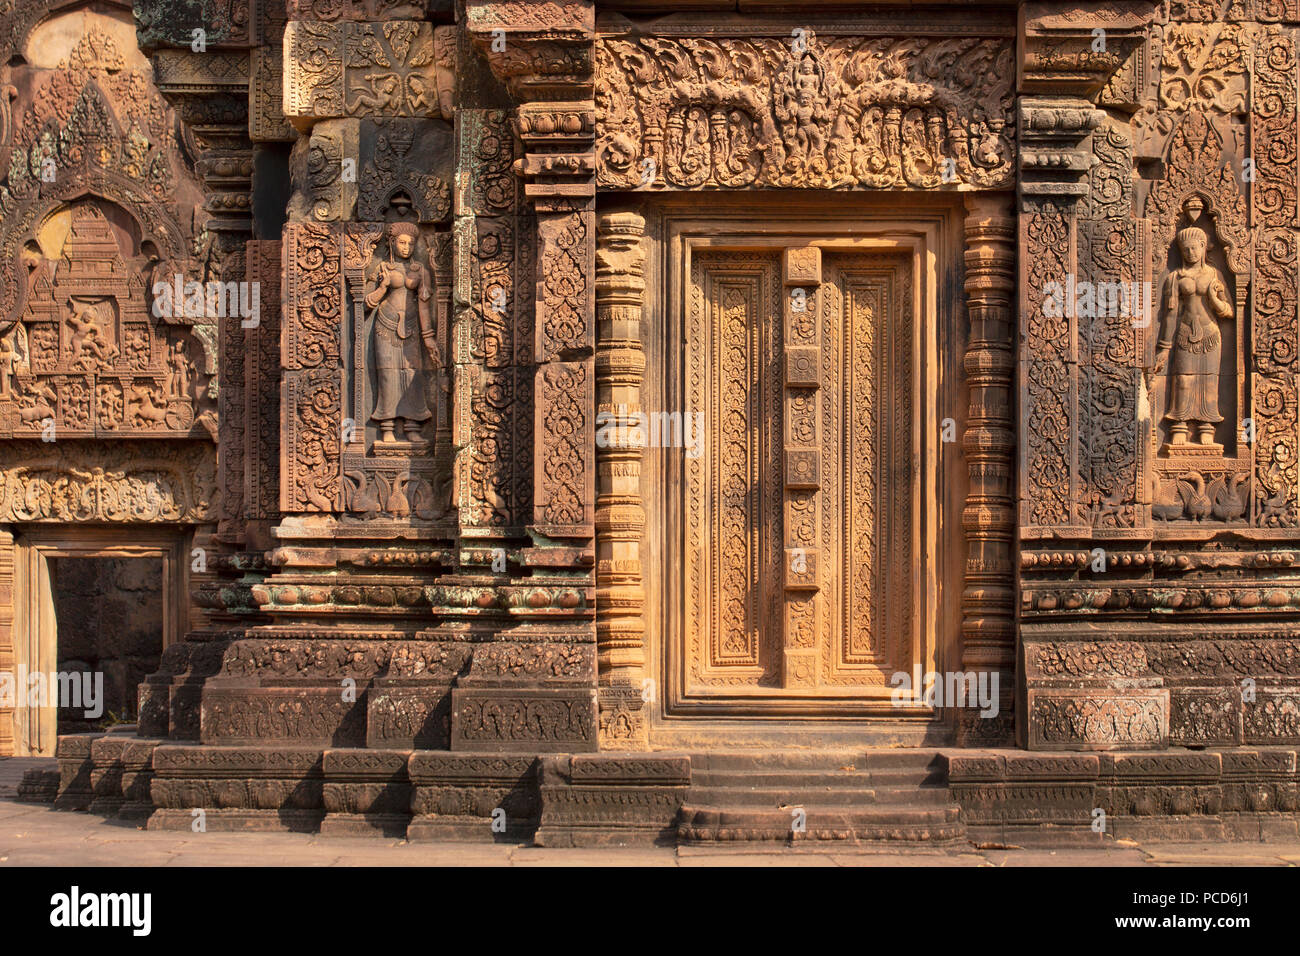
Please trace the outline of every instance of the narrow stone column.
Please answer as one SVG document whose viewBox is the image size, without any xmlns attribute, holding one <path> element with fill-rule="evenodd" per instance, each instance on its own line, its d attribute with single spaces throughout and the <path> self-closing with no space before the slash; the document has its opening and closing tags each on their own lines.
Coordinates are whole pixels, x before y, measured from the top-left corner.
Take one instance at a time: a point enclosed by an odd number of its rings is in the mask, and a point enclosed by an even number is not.
<svg viewBox="0 0 1300 956">
<path fill-rule="evenodd" d="M 958 743 L 969 746 L 1009 745 L 1014 738 L 1015 620 L 1012 550 L 1014 527 L 1013 470 L 1014 437 L 1011 398 L 1014 365 L 1015 219 L 1010 195 L 968 195 L 965 228 L 966 291 L 970 333 L 964 364 L 969 385 L 970 403 L 963 445 L 969 470 L 969 489 L 962 520 L 968 548 L 962 604 L 962 670 L 999 674 L 999 706 L 996 716 L 982 717 L 976 708 L 963 708 L 958 719 Z"/>
<path fill-rule="evenodd" d="M 646 366 L 640 330 L 644 290 L 644 217 L 633 211 L 618 211 L 599 216 L 596 258 L 596 307 L 597 495 L 595 509 L 597 573 L 597 622 L 600 742 L 603 749 L 623 749 L 648 746 L 642 687 L 644 672 L 644 590 L 642 580 L 641 543 L 645 520 L 640 481 L 646 433 L 640 394 Z"/>
</svg>

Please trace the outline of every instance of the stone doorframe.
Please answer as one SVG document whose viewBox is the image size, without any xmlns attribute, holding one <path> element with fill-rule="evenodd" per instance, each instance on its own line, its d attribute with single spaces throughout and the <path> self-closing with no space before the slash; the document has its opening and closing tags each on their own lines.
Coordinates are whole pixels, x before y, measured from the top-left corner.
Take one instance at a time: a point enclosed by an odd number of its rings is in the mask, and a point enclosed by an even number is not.
<svg viewBox="0 0 1300 956">
<path fill-rule="evenodd" d="M 912 254 L 925 356 L 938 358 L 922 371 L 936 396 L 931 415 L 920 411 L 934 519 L 922 513 L 924 554 L 931 558 L 918 583 L 924 614 L 918 615 L 917 662 L 923 671 L 996 669 L 1000 676 L 1001 703 L 997 717 L 924 711 L 902 714 L 885 699 L 869 729 L 829 717 L 819 718 L 818 729 L 827 741 L 841 734 L 846 742 L 934 743 L 946 739 L 975 745 L 1012 741 L 1015 644 L 1014 572 L 1010 548 L 1014 529 L 1012 392 L 1013 360 L 1014 222 L 1011 196 L 1002 193 L 966 194 L 964 224 L 956 196 L 882 195 L 781 196 L 778 211 L 754 200 L 770 194 L 709 194 L 709 216 L 700 216 L 700 196 L 687 194 L 600 212 L 597 224 L 597 409 L 614 434 L 631 425 L 631 414 L 667 397 L 662 388 L 670 341 L 680 341 L 684 250 L 726 230 L 731 238 L 751 220 L 750 245 L 775 232 L 826 247 L 896 249 Z M 801 733 L 779 717 L 744 722 L 706 717 L 675 718 L 666 707 L 666 640 L 672 607 L 661 574 L 642 575 L 643 567 L 669 569 L 664 508 L 647 509 L 672 481 L 664 460 L 626 442 L 606 442 L 597 446 L 597 619 L 603 748 L 753 745 Z M 958 441 L 951 450 L 941 441 L 940 422 L 952 417 Z M 966 549 L 938 547 L 947 540 L 964 541 Z M 944 458 L 955 453 L 967 462 L 963 469 Z M 965 580 L 963 591 L 941 582 Z"/>
<path fill-rule="evenodd" d="M 162 562 L 162 598 L 163 648 L 180 639 L 192 625 L 189 595 L 191 528 L 123 527 L 102 528 L 31 525 L 12 528 L 13 582 L 11 668 L 14 673 L 52 672 L 57 670 L 57 630 L 48 561 L 58 558 L 156 558 Z M 12 711 L 12 755 L 53 756 L 57 735 L 54 706 L 33 710 L 19 706 Z"/>
</svg>

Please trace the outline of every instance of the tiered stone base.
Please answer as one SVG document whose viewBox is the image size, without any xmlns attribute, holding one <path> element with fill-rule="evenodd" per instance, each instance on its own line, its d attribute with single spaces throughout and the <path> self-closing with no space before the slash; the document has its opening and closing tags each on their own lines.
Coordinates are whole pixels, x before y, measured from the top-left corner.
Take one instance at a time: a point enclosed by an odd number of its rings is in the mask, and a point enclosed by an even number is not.
<svg viewBox="0 0 1300 956">
<path fill-rule="evenodd" d="M 149 829 L 222 831 L 284 830 L 342 835 L 387 835 L 414 840 L 539 842 L 549 846 L 648 844 L 671 837 L 690 776 L 688 757 L 652 754 L 523 755 L 387 749 L 255 747 L 200 745 L 111 734 L 70 736 L 59 739 L 59 792 L 49 794 L 56 807 L 146 820 Z"/>
<path fill-rule="evenodd" d="M 1225 840 L 1294 839 L 1300 835 L 1300 777 L 1297 773 L 1297 750 L 1284 748 L 1235 749 L 1138 753 L 1032 753 L 1020 751 L 952 751 L 948 756 L 948 784 L 954 800 L 961 806 L 969 837 L 977 842 L 1095 842 L 1106 837 L 1151 840 Z"/>
<path fill-rule="evenodd" d="M 1300 763 L 1295 749 L 1271 748 L 1139 753 L 1047 754 L 1010 750 L 807 752 L 743 752 L 723 754 L 609 753 L 562 755 L 485 754 L 393 749 L 202 746 L 111 733 L 60 738 L 57 807 L 148 821 L 150 829 L 215 830 L 278 830 L 401 837 L 411 840 L 533 842 L 547 847 L 753 841 L 863 843 L 903 847 L 962 843 L 1079 844 L 1128 837 L 1144 840 L 1227 840 L 1294 839 L 1300 836 Z"/>
</svg>

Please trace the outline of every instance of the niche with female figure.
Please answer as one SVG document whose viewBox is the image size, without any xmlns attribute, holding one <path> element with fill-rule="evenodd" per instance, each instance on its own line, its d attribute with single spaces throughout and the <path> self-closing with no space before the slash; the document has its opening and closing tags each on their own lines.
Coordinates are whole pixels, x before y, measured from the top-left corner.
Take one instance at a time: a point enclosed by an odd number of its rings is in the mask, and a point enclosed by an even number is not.
<svg viewBox="0 0 1300 956">
<path fill-rule="evenodd" d="M 1185 203 L 1183 222 L 1170 251 L 1168 270 L 1160 287 L 1158 333 L 1154 372 L 1163 379 L 1160 395 L 1164 402 L 1159 424 L 1163 454 L 1172 455 L 1233 453 L 1235 449 L 1238 398 L 1236 278 L 1228 267 L 1221 248 L 1213 240 L 1215 230 L 1199 197 L 1192 197 Z"/>
<path fill-rule="evenodd" d="M 1156 477 L 1152 516 L 1165 520 L 1236 520 L 1246 516 L 1248 496 L 1250 421 L 1243 409 L 1246 390 L 1242 320 L 1245 312 L 1246 278 L 1232 270 L 1217 224 L 1201 196 L 1193 194 L 1183 204 L 1158 292 L 1158 308 L 1151 334 L 1156 338 L 1151 378 Z"/>
<path fill-rule="evenodd" d="M 448 375 L 445 365 L 450 299 L 445 266 L 446 233 L 425 233 L 414 221 L 398 220 L 352 233 L 347 244 L 346 267 L 350 297 L 349 410 L 344 422 L 343 485 L 346 512 L 365 519 L 435 520 L 446 514 L 449 502 Z"/>
</svg>

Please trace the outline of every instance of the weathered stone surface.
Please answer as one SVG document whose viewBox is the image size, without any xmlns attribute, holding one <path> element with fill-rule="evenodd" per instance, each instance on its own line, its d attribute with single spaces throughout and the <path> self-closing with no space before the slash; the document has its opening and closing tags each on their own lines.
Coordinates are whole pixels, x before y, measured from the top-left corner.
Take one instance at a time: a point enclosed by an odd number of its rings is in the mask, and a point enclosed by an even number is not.
<svg viewBox="0 0 1300 956">
<path fill-rule="evenodd" d="M 588 846 L 633 845 L 675 840 L 677 816 L 686 797 L 691 775 L 690 757 L 680 755 L 603 753 L 587 755 L 541 757 L 538 768 L 542 813 L 534 841 L 540 846 Z"/>
<path fill-rule="evenodd" d="M 40 1 L 0 12 L 6 94 L 0 102 L 0 674 L 89 667 L 114 680 L 117 711 L 139 696 L 137 731 L 59 742 L 60 805 L 154 815 L 150 825 L 272 826 L 484 839 L 556 841 L 786 839 L 774 777 L 797 799 L 828 774 L 841 801 L 808 816 L 824 839 L 956 839 L 963 828 L 1090 832 L 1096 810 L 1134 826 L 1226 834 L 1293 813 L 1300 728 L 1300 261 L 1295 4 L 1036 1 L 982 11 L 837 5 L 800 30 L 762 3 L 740 14 L 690 2 L 606 9 L 591 1 L 147 0 L 133 13 L 116 1 L 83 10 Z M 869 756 L 888 787 L 813 764 L 868 741 L 953 746 L 948 773 Z M 0 697 L 0 753 L 50 753 L 73 711 Z M 49 575 L 78 556 L 154 572 L 97 598 L 81 634 L 69 625 L 90 591 Z M 121 595 L 145 595 L 162 617 L 161 638 L 145 652 Z M 773 766 L 721 769 L 737 747 L 771 756 Z M 729 772 L 759 777 L 748 796 Z M 682 801 L 684 787 L 722 802 Z"/>
</svg>

